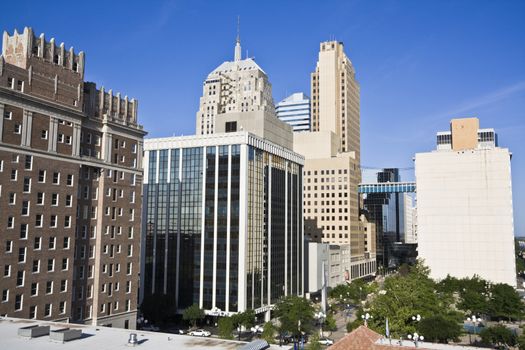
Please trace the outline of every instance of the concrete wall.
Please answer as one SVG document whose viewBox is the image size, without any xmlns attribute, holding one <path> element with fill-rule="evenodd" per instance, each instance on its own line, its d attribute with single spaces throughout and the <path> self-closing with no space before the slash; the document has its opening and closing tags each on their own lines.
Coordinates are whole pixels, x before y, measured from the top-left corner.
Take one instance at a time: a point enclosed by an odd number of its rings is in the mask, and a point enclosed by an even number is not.
<svg viewBox="0 0 525 350">
<path fill-rule="evenodd" d="M 508 149 L 495 148 L 490 150 L 442 151 L 415 154 L 415 166 L 417 189 L 417 210 L 419 255 L 431 269 L 431 277 L 439 279 L 444 278 L 448 274 L 459 278 L 477 275 L 496 283 L 506 283 L 516 287 L 516 273 L 514 257 L 514 238 L 510 155 Z"/>
</svg>

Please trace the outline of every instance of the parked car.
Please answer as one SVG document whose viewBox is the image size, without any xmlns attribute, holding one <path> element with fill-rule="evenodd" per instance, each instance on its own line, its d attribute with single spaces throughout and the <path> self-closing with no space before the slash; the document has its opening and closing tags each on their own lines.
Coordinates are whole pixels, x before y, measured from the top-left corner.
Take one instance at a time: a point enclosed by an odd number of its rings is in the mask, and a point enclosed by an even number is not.
<svg viewBox="0 0 525 350">
<path fill-rule="evenodd" d="M 185 332 L 182 328 L 172 328 L 168 330 L 170 333 L 182 335 L 186 333 Z"/>
<path fill-rule="evenodd" d="M 152 331 L 156 332 L 160 331 L 160 328 L 151 324 L 147 325 L 144 326 L 140 328 L 143 330 L 146 331 Z"/>
<path fill-rule="evenodd" d="M 188 334 L 192 336 L 208 337 L 211 336 L 211 333 L 208 331 L 201 329 L 196 329 L 198 330 L 190 331 Z"/>
<path fill-rule="evenodd" d="M 332 339 L 328 338 L 320 338 L 318 342 L 323 345 L 333 345 L 334 343 L 334 341 Z"/>
</svg>

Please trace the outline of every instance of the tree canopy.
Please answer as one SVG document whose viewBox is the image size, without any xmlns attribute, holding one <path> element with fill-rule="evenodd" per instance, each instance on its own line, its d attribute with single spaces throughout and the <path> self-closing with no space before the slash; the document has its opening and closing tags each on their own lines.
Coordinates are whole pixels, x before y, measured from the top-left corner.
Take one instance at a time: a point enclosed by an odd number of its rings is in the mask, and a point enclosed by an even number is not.
<svg viewBox="0 0 525 350">
<path fill-rule="evenodd" d="M 516 344 L 517 338 L 515 334 L 510 330 L 506 327 L 502 325 L 495 325 L 497 326 L 490 327 L 483 329 L 480 333 L 481 338 L 483 343 L 487 344 L 491 344 L 495 346 L 499 349 L 505 349 Z"/>
<path fill-rule="evenodd" d="M 301 297 L 292 295 L 282 298 L 275 306 L 274 312 L 277 318 L 278 317 L 281 324 L 278 330 L 282 333 L 286 332 L 296 336 L 300 335 L 300 331 L 305 332 L 310 333 L 313 328 L 314 322 L 314 315 L 315 311 L 311 303 L 311 301 Z M 300 330 L 299 329 L 299 320 L 300 322 Z"/>
<path fill-rule="evenodd" d="M 193 305 L 185 309 L 183 313 L 183 320 L 185 320 L 191 323 L 192 327 L 196 327 L 196 325 L 197 321 L 202 319 L 205 317 L 204 310 L 200 309 L 198 305 L 197 304 L 193 304 Z"/>
<path fill-rule="evenodd" d="M 458 341 L 462 331 L 457 321 L 449 317 L 448 318 L 441 315 L 437 315 L 435 316 L 431 316 L 427 318 L 423 318 L 418 325 L 419 333 L 423 335 L 427 341 L 434 342 L 444 343 L 448 343 L 448 341 Z"/>
</svg>

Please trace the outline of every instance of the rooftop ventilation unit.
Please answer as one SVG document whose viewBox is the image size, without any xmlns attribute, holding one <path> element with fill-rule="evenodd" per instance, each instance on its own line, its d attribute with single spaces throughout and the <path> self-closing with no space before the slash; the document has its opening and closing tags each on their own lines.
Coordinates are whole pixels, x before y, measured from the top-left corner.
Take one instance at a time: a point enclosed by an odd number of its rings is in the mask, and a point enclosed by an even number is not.
<svg viewBox="0 0 525 350">
<path fill-rule="evenodd" d="M 134 346 L 138 345 L 137 333 L 131 333 L 129 336 L 128 342 L 127 345 L 130 346 Z"/>
<path fill-rule="evenodd" d="M 65 342 L 81 338 L 82 334 L 82 332 L 80 329 L 76 329 L 65 328 L 56 330 L 50 332 L 50 338 L 51 340 L 64 343 Z"/>
<path fill-rule="evenodd" d="M 50 333 L 50 326 L 46 326 L 34 325 L 32 326 L 28 326 L 19 328 L 18 330 L 18 334 L 19 336 L 32 338 L 47 335 Z"/>
</svg>

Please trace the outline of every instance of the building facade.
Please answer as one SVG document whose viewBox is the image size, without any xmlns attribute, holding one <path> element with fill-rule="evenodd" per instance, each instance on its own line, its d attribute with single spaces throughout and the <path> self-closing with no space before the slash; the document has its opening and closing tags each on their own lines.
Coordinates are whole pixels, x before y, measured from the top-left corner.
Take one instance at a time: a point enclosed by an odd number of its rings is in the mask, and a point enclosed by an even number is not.
<svg viewBox="0 0 525 350">
<path fill-rule="evenodd" d="M 273 113 L 275 109 L 273 101 L 271 85 L 266 74 L 253 59 L 248 57 L 242 60 L 241 53 L 240 39 L 238 35 L 235 49 L 234 60 L 224 62 L 209 74 L 203 84 L 203 94 L 200 100 L 199 109 L 196 115 L 196 135 L 209 134 L 216 132 L 215 127 L 217 115 L 228 113 L 262 111 Z"/>
<path fill-rule="evenodd" d="M 303 295 L 303 250 L 302 183 L 303 157 L 247 131 L 238 131 L 211 135 L 155 139 L 145 141 L 145 167 L 143 226 L 143 256 L 141 297 L 159 294 L 169 295 L 179 312 L 195 303 L 209 314 L 227 315 L 253 308 L 258 313 L 266 312 L 282 295 Z"/>
<path fill-rule="evenodd" d="M 3 45 L 0 60 L 0 219 L 0 248 L 2 252 L 2 265 L 0 314 L 16 317 L 51 320 L 69 320 L 75 322 L 134 328 L 136 323 L 142 171 L 140 166 L 144 131 L 137 121 L 137 101 L 96 88 L 95 84 L 84 81 L 85 58 L 83 52 L 77 53 L 52 39 L 48 41 L 43 34 L 35 36 L 31 28 L 25 28 L 23 33 L 3 34 Z"/>
<path fill-rule="evenodd" d="M 315 72 L 311 75 L 312 97 L 311 103 L 312 119 L 312 132 L 294 133 L 294 150 L 305 156 L 304 179 L 305 236 L 310 241 L 350 247 L 350 263 L 343 269 L 357 272 L 349 275 L 351 279 L 375 274 L 376 269 L 375 252 L 367 249 L 373 247 L 368 241 L 367 223 L 360 219 L 360 200 L 358 192 L 358 185 L 361 181 L 361 175 L 359 155 L 360 147 L 359 86 L 355 78 L 355 71 L 350 61 L 344 53 L 342 43 L 334 42 L 323 42 L 320 46 L 319 58 Z"/>
<path fill-rule="evenodd" d="M 320 50 L 315 72 L 311 73 L 311 97 L 312 131 L 331 131 L 339 137 L 340 152 L 355 152 L 355 158 L 360 164 L 360 88 L 355 75 L 356 73 L 352 63 L 345 53 L 343 43 L 335 41 L 329 41 L 320 43 Z"/>
<path fill-rule="evenodd" d="M 294 132 L 305 131 L 311 131 L 310 98 L 303 93 L 295 93 L 280 101 L 276 106 L 276 115 L 281 120 L 292 126 Z"/>
<path fill-rule="evenodd" d="M 511 172 L 510 163 L 511 155 L 508 149 L 498 147 L 496 133 L 491 129 L 480 129 L 478 118 L 452 119 L 450 132 L 441 132 L 437 134 L 437 150 L 431 152 L 415 154 L 415 163 L 417 190 L 417 211 L 418 249 L 419 255 L 431 269 L 431 276 L 438 279 L 445 278 L 447 274 L 460 278 L 477 275 L 494 283 L 505 283 L 516 287 L 516 273 L 514 251 L 514 237 Z"/>
</svg>

